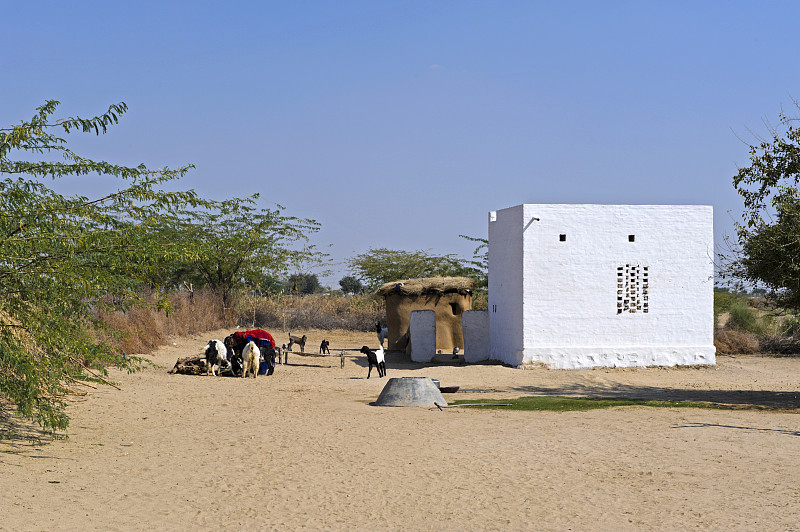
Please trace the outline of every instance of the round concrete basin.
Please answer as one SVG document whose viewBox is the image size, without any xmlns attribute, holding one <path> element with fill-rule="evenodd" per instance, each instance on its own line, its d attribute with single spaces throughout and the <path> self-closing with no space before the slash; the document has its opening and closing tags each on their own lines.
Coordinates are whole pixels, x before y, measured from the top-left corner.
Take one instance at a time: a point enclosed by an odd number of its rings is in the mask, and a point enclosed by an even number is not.
<svg viewBox="0 0 800 532">
<path fill-rule="evenodd" d="M 435 406 L 435 403 L 443 406 L 447 404 L 441 393 L 432 380 L 426 377 L 404 377 L 400 378 L 390 378 L 378 398 L 374 404 L 378 406 L 421 406 L 428 407 Z"/>
</svg>

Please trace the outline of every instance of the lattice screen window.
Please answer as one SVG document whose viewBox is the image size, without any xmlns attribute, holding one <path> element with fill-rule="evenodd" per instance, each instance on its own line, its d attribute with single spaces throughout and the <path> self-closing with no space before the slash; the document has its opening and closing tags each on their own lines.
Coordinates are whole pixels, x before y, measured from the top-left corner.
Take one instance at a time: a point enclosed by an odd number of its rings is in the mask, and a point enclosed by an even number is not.
<svg viewBox="0 0 800 532">
<path fill-rule="evenodd" d="M 635 264 L 626 264 L 617 268 L 617 314 L 639 312 L 648 313 L 649 307 L 649 267 Z"/>
</svg>

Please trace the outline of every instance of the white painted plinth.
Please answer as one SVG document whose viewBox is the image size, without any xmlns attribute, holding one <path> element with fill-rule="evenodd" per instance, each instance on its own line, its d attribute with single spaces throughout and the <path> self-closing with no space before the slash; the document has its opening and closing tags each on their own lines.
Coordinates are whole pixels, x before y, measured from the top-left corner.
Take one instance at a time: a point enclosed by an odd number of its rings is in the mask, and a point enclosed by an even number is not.
<svg viewBox="0 0 800 532">
<path fill-rule="evenodd" d="M 471 363 L 475 363 L 489 359 L 489 315 L 488 311 L 468 310 L 462 313 L 462 326 L 464 341 L 464 357 L 466 362 Z"/>
<path fill-rule="evenodd" d="M 529 348 L 524 350 L 523 365 L 531 363 L 544 364 L 553 369 L 576 369 L 598 367 L 637 367 L 660 366 L 715 365 L 715 348 L 707 346 L 677 346 L 673 347 L 663 346 L 656 347 L 650 346 L 629 346 L 600 348 L 592 347 L 575 347 Z"/>
<path fill-rule="evenodd" d="M 417 310 L 410 313 L 409 330 L 410 336 L 411 352 L 410 356 L 412 361 L 417 362 L 430 362 L 436 352 L 436 313 L 432 310 Z"/>
</svg>

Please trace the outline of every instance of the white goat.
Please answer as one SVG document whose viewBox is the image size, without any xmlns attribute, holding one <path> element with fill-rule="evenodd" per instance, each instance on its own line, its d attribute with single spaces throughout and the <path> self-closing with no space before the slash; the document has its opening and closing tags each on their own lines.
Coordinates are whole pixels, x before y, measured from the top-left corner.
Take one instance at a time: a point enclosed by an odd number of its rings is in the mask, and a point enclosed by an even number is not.
<svg viewBox="0 0 800 532">
<path fill-rule="evenodd" d="M 388 338 L 388 328 L 382 328 L 379 321 L 376 321 L 376 329 L 377 337 L 381 347 L 383 347 L 384 339 Z"/>
<path fill-rule="evenodd" d="M 252 371 L 253 378 L 255 378 L 258 372 L 260 359 L 260 351 L 255 342 L 251 340 L 243 349 L 242 355 L 243 357 L 243 369 L 242 378 L 247 377 L 248 371 Z"/>
<path fill-rule="evenodd" d="M 208 342 L 205 352 L 206 364 L 207 372 L 209 372 L 213 375 L 219 376 L 219 373 L 223 365 L 228 366 L 230 365 L 227 355 L 227 349 L 223 342 L 217 339 L 215 339 Z M 215 374 L 214 370 L 214 366 L 217 366 L 217 370 Z"/>
</svg>

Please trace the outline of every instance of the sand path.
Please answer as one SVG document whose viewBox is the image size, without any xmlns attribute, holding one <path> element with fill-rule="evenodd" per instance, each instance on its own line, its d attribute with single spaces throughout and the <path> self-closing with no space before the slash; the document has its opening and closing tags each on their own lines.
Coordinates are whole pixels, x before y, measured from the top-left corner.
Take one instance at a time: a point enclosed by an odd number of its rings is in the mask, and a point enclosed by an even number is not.
<svg viewBox="0 0 800 532">
<path fill-rule="evenodd" d="M 571 413 L 481 411 L 466 409 L 384 408 L 371 406 L 387 380 L 366 379 L 365 357 L 352 354 L 340 370 L 338 359 L 292 358 L 270 378 L 242 379 L 166 374 L 178 357 L 200 352 L 208 339 L 225 335 L 221 332 L 180 339 L 149 357 L 158 365 L 135 374 L 113 374 L 122 391 L 106 387 L 72 402 L 69 439 L 32 444 L 21 440 L 0 442 L 0 530 L 306 530 L 640 530 L 645 529 L 800 530 L 800 417 L 796 411 L 623 408 Z M 459 398 L 510 397 L 533 393 L 613 395 L 722 401 L 737 404 L 800 406 L 800 359 L 719 356 L 717 368 L 555 371 L 541 369 L 519 370 L 498 366 L 422 366 L 388 361 L 389 376 L 428 376 L 463 389 L 490 389 L 492 393 L 455 394 Z M 374 334 L 325 333 L 334 349 L 375 343 Z M 308 346 L 317 346 L 323 333 L 312 330 Z"/>
</svg>

